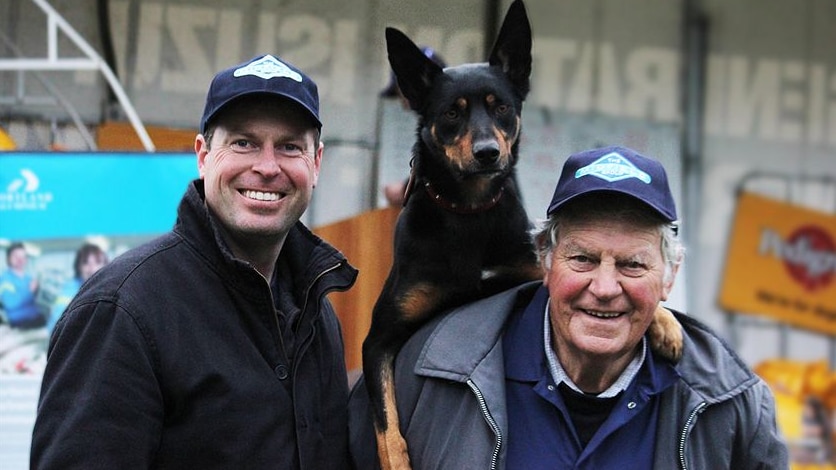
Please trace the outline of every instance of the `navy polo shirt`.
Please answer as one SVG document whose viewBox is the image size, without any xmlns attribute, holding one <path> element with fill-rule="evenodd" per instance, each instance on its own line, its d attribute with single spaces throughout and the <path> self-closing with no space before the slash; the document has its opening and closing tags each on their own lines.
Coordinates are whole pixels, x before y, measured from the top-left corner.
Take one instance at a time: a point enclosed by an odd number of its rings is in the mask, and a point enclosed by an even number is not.
<svg viewBox="0 0 836 470">
<path fill-rule="evenodd" d="M 531 469 L 646 470 L 652 467 L 655 445 L 656 425 L 660 411 L 658 395 L 675 383 L 679 376 L 672 364 L 648 354 L 636 377 L 618 398 L 611 412 L 585 447 L 575 429 L 565 402 L 548 368 L 543 333 L 543 324 L 548 293 L 546 287 L 541 287 L 528 305 L 509 319 L 503 338 L 503 344 L 506 374 L 506 397 L 508 413 L 507 469 Z"/>
</svg>

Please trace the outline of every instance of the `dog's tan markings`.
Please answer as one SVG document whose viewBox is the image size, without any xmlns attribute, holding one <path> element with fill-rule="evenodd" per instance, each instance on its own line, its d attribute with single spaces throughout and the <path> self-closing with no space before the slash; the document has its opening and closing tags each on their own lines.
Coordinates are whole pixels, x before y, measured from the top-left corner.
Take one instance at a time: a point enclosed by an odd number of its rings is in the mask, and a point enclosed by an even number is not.
<svg viewBox="0 0 836 470">
<path fill-rule="evenodd" d="M 394 379 L 392 373 L 392 358 L 384 368 L 381 375 L 383 387 L 383 399 L 388 428 L 384 431 L 376 430 L 378 449 L 378 456 L 383 470 L 410 470 L 411 468 L 405 440 L 400 433 L 398 413 L 396 411 L 396 404 L 394 386 Z"/>
<path fill-rule="evenodd" d="M 461 203 L 464 205 L 472 204 L 477 205 L 485 202 L 485 198 L 494 195 L 492 192 L 492 182 L 490 178 L 472 178 L 468 181 L 461 182 L 460 185 L 463 189 L 461 196 Z"/>
<path fill-rule="evenodd" d="M 512 152 L 512 147 L 519 137 L 521 128 L 521 118 L 518 114 L 515 119 L 514 126 L 511 134 L 502 128 L 494 127 L 494 134 L 500 146 L 500 158 L 504 160 L 510 159 Z M 492 107 L 497 98 L 492 94 L 488 94 L 485 99 L 487 107 Z"/>
<path fill-rule="evenodd" d="M 654 312 L 654 317 L 648 331 L 652 349 L 667 358 L 673 362 L 677 362 L 681 357 L 683 349 L 683 336 L 681 327 L 678 321 L 670 311 L 659 305 Z"/>
<path fill-rule="evenodd" d="M 462 171 L 468 168 L 472 159 L 472 147 L 473 143 L 472 138 L 472 134 L 469 130 L 466 133 L 456 138 L 451 145 L 445 145 L 443 146 L 445 154 L 450 162 L 459 170 Z"/>
<path fill-rule="evenodd" d="M 440 295 L 441 291 L 438 287 L 428 283 L 419 283 L 412 287 L 399 298 L 399 308 L 404 313 L 406 321 L 421 320 L 434 310 L 441 300 Z"/>
<path fill-rule="evenodd" d="M 473 157 L 472 153 L 473 139 L 473 135 L 468 127 L 463 135 L 457 135 L 451 143 L 442 143 L 437 137 L 436 140 L 444 149 L 445 154 L 452 165 L 461 171 L 465 170 L 471 165 Z M 455 99 L 455 106 L 461 113 L 465 113 L 469 106 L 468 100 L 463 97 Z"/>
<path fill-rule="evenodd" d="M 506 132 L 499 128 L 494 127 L 494 134 L 497 142 L 499 143 L 500 159 L 507 162 L 510 158 L 512 151 L 513 141 Z"/>
<path fill-rule="evenodd" d="M 468 159 L 471 155 L 472 140 L 472 136 L 469 132 L 462 136 L 457 136 L 452 143 L 445 143 L 438 137 L 436 124 L 433 124 L 430 128 L 430 135 L 432 140 L 439 148 L 443 149 L 443 152 L 452 167 L 463 172 L 467 167 Z"/>
</svg>

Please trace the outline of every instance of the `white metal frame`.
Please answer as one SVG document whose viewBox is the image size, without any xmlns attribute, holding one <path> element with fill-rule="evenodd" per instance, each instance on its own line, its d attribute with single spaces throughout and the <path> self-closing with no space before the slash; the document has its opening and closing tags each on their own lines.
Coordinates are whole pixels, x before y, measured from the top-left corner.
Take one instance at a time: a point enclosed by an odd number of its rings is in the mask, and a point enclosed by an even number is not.
<svg viewBox="0 0 836 470">
<path fill-rule="evenodd" d="M 84 70 L 97 70 L 102 73 L 108 84 L 115 94 L 126 115 L 147 152 L 155 152 L 155 147 L 130 100 L 112 69 L 86 40 L 45 0 L 30 0 L 47 15 L 47 56 L 43 58 L 22 58 L 0 59 L 0 70 L 15 71 L 61 71 Z M 59 31 L 63 33 L 79 48 L 86 58 L 63 58 L 58 56 L 58 35 Z"/>
</svg>

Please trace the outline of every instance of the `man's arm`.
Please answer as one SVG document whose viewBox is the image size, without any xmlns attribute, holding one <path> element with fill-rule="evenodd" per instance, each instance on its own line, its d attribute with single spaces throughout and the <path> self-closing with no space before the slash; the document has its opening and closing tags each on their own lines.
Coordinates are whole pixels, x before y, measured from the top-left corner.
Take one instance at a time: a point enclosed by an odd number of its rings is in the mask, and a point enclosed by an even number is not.
<svg viewBox="0 0 836 470">
<path fill-rule="evenodd" d="M 164 413 L 163 399 L 154 371 L 155 366 L 148 342 L 129 313 L 109 301 L 78 304 L 61 319 L 51 339 L 33 436 L 30 463 L 32 469 L 146 468 L 151 465 L 155 450 L 159 445 Z"/>
</svg>

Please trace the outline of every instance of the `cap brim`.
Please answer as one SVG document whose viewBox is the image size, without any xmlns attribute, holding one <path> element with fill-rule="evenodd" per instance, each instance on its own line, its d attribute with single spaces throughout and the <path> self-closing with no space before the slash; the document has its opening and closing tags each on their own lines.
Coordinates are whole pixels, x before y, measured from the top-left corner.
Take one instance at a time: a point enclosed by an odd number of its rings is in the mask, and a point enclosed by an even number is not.
<svg viewBox="0 0 836 470">
<path fill-rule="evenodd" d="M 286 99 L 299 105 L 301 109 L 305 110 L 318 129 L 322 129 L 322 123 L 317 117 L 314 111 L 301 101 L 292 95 L 275 91 L 263 90 L 248 90 L 229 97 L 216 107 L 215 111 L 206 119 L 201 128 L 201 133 L 203 133 L 211 122 L 230 104 L 239 99 L 252 95 L 268 95 Z"/>
<path fill-rule="evenodd" d="M 668 222 L 674 222 L 678 219 L 674 214 L 670 214 L 666 210 L 648 202 L 629 191 L 612 188 L 595 188 L 579 192 L 556 203 L 551 204 L 548 209 L 547 214 L 549 217 L 561 208 L 571 201 L 575 200 L 579 197 L 595 193 L 603 193 L 608 192 L 617 193 L 628 196 L 640 202 L 655 212 L 664 220 Z"/>
</svg>

